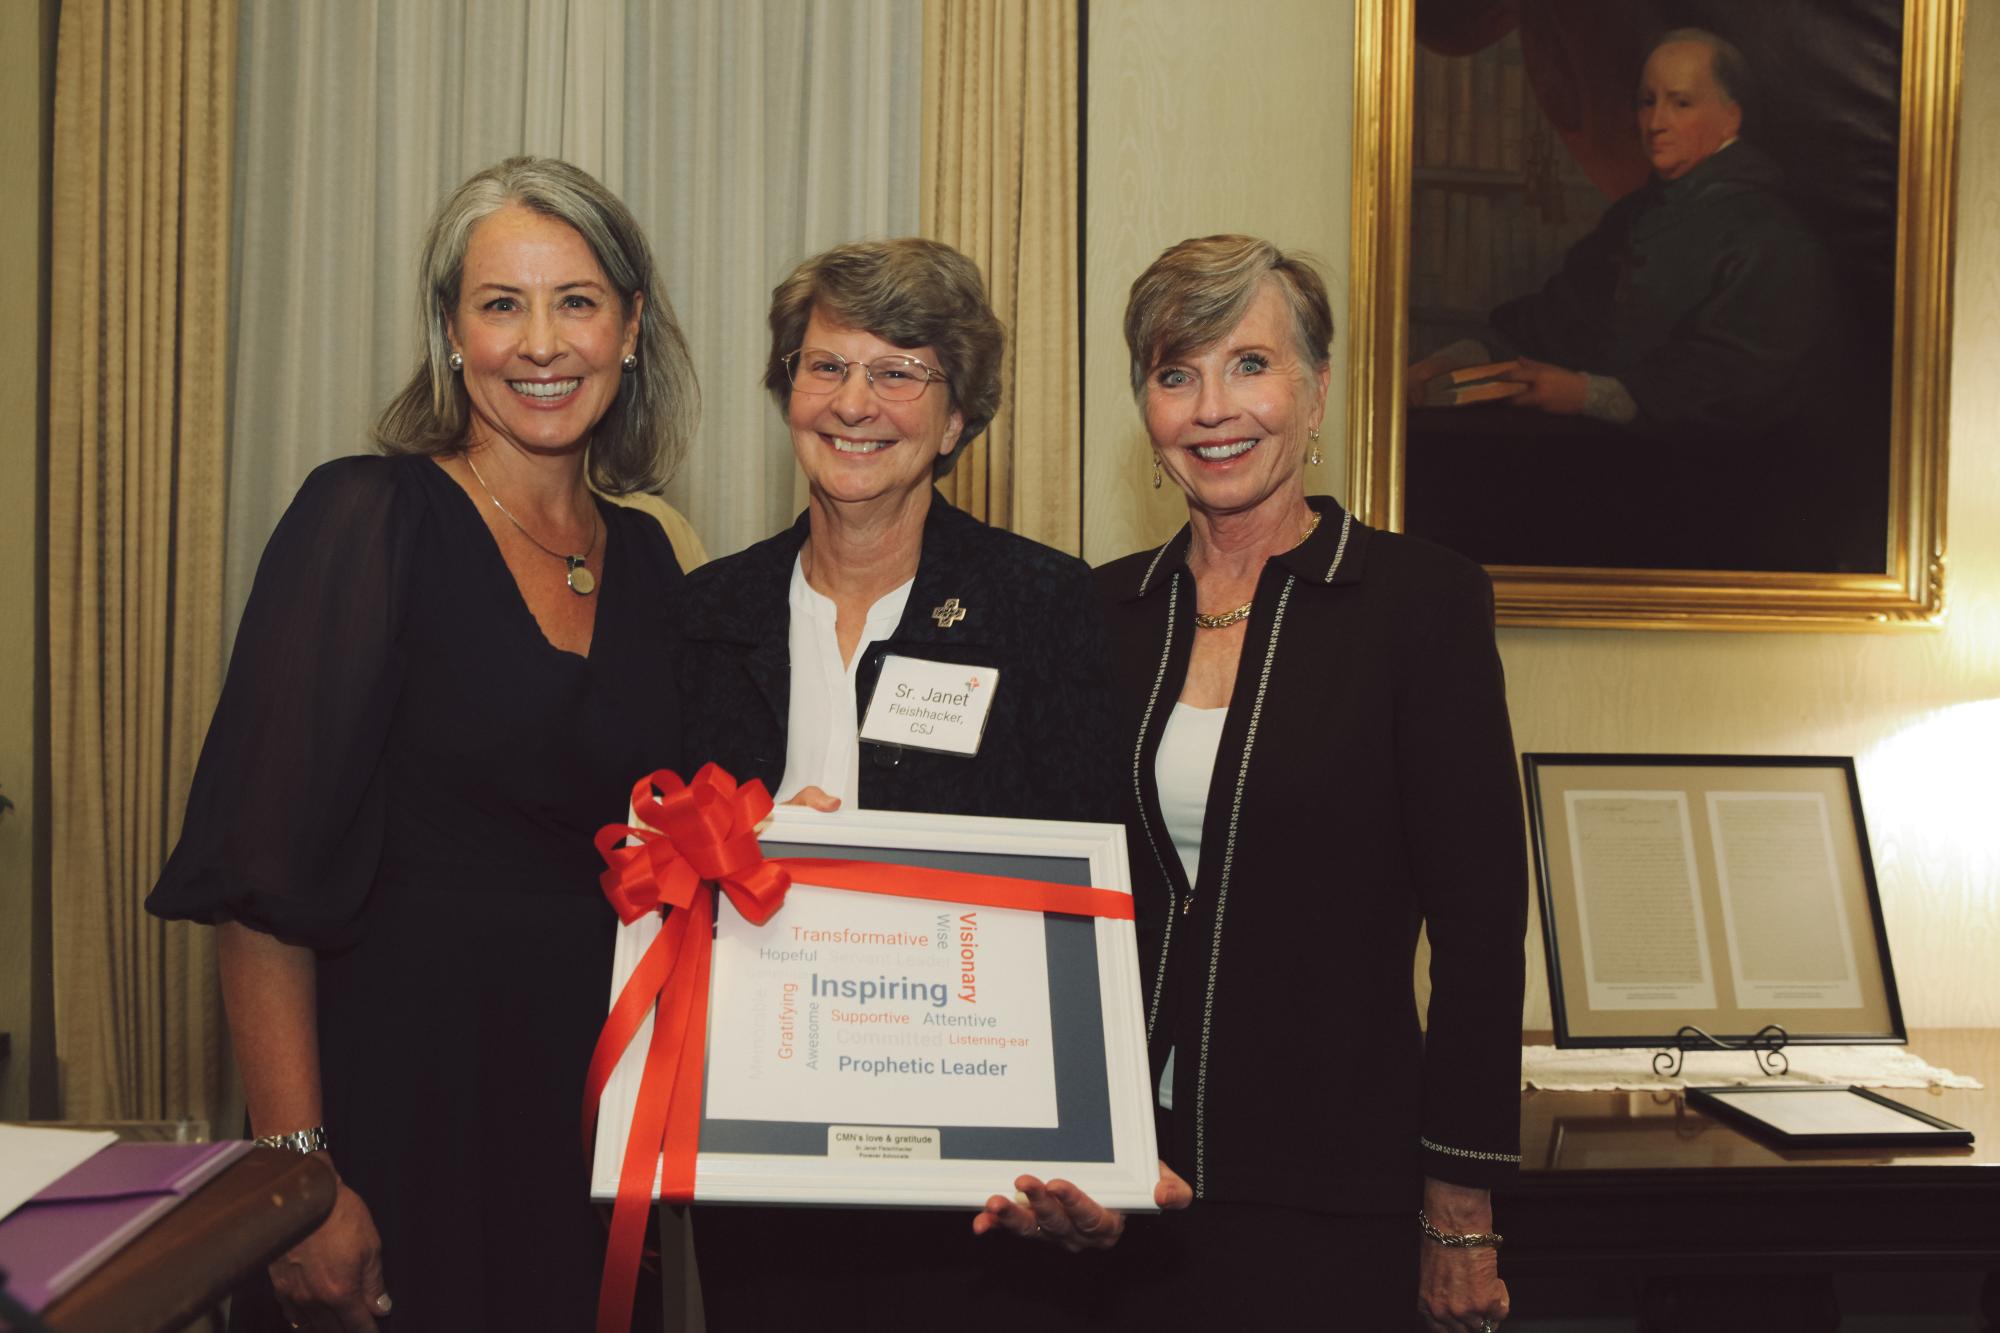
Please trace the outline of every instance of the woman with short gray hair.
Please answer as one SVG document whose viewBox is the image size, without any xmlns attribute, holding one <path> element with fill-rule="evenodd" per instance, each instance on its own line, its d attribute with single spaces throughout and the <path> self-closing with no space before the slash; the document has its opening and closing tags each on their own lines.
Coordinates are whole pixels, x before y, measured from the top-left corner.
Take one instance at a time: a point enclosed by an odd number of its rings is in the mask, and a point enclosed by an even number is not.
<svg viewBox="0 0 2000 1333">
<path fill-rule="evenodd" d="M 1087 566 L 1075 558 L 984 523 L 952 506 L 933 487 L 993 417 L 1001 399 L 1003 334 L 972 261 L 940 242 L 911 238 L 843 245 L 804 261 L 773 290 L 765 382 L 785 420 L 809 494 L 807 506 L 793 527 L 691 576 L 678 670 L 689 762 L 715 761 L 739 779 L 759 778 L 782 800 L 815 807 L 1054 819 L 1110 819 L 1116 809 L 1104 648 Z M 693 1230 L 711 1328 L 792 1330 L 808 1310 L 832 1311 L 841 1326 L 877 1330 L 1070 1326 L 1079 1266 L 1054 1248 L 981 1241 L 964 1218 L 885 1210 L 697 1208 Z M 870 698 L 888 698 L 940 662 L 990 684 L 982 720 L 943 749 L 860 728 Z"/>
<path fill-rule="evenodd" d="M 644 239 L 625 206 L 586 173 L 554 159 L 514 158 L 473 176 L 441 203 L 423 247 L 417 369 L 376 425 L 383 456 L 338 459 L 311 474 L 266 547 L 193 785 L 181 839 L 147 905 L 156 914 L 214 924 L 224 998 L 252 1130 L 262 1144 L 320 1155 L 338 1170 L 332 1214 L 234 1301 L 234 1328 L 370 1329 L 393 1309 L 402 1328 L 547 1330 L 591 1327 L 605 1244 L 575 1131 L 588 1058 L 601 1020 L 617 920 L 598 892 L 593 833 L 625 815 L 632 778 L 680 755 L 672 692 L 659 690 L 682 573 L 657 521 L 593 495 L 657 488 L 683 453 L 697 412 L 693 369 Z"/>
<path fill-rule="evenodd" d="M 1310 263 L 1258 238 L 1225 234 L 1170 247 L 1132 285 L 1125 326 L 1152 482 L 1184 491 L 1189 520 L 1171 540 L 1101 567 L 1097 582 L 1112 641 L 1128 829 L 1163 1156 L 1193 1187 L 1193 1206 L 1148 1227 L 1134 1302 L 1155 1326 L 1317 1326 L 1359 1329 L 1493 1330 L 1508 1312 L 1489 1195 L 1518 1165 L 1518 1065 L 1526 896 L 1519 794 L 1487 574 L 1439 547 L 1360 524 L 1328 495 L 1308 496 L 1311 469 L 1323 463 L 1333 326 L 1324 285 Z M 1419 924 L 1429 926 L 1431 991 L 1427 1030 L 1420 1025 L 1410 979 Z M 1050 1223 L 999 1209 L 1006 1224 Z M 1298 1040 L 1302 1005 L 1313 1031 Z"/>
</svg>

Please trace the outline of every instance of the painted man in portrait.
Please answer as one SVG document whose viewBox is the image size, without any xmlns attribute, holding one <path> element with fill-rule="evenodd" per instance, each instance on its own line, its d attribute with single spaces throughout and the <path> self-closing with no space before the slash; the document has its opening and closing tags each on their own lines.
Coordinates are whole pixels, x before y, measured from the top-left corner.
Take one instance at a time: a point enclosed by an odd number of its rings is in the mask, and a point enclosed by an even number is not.
<svg viewBox="0 0 2000 1333">
<path fill-rule="evenodd" d="M 1418 82 L 1411 336 L 1405 492 L 1407 528 L 1493 565 L 1776 570 L 1880 567 L 1886 469 L 1887 333 L 1873 269 L 1856 263 L 1883 245 L 1860 184 L 1877 166 L 1843 154 L 1841 126 L 1863 112 L 1817 85 L 1791 44 L 1811 40 L 1774 11 L 1742 15 L 1716 0 L 1769 70 L 1767 106 L 1742 46 L 1694 20 L 1697 5 L 1641 0 L 1514 10 L 1482 0 L 1430 0 L 1419 9 L 1420 37 L 1436 41 Z"/>
<path fill-rule="evenodd" d="M 1510 377 L 1530 386 L 1512 404 L 1558 414 L 1580 413 L 1661 436 L 1695 430 L 1747 437 L 1809 421 L 1837 387 L 1844 320 L 1826 251 L 1783 194 L 1780 166 L 1744 135 L 1750 67 L 1733 45 L 1699 28 L 1666 33 L 1647 55 L 1636 100 L 1641 144 L 1654 173 L 1649 184 L 1615 202 L 1539 292 L 1507 301 L 1490 316 L 1500 348 L 1523 359 Z"/>
</svg>

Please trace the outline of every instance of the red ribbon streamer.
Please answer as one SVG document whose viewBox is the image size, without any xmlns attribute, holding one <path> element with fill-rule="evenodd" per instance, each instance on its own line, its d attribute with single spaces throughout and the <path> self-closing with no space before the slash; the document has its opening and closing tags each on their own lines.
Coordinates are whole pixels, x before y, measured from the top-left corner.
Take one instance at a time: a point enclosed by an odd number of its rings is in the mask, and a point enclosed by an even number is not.
<svg viewBox="0 0 2000 1333">
<path fill-rule="evenodd" d="M 1133 920 L 1133 899 L 1115 891 L 1023 879 L 843 859 L 763 857 L 755 829 L 774 807 L 761 780 L 739 785 L 728 773 L 709 763 L 689 783 L 662 769 L 637 782 L 631 799 L 637 825 L 606 825 L 594 841 L 608 868 L 599 876 L 603 891 L 626 925 L 658 911 L 667 919 L 613 1004 L 592 1055 L 584 1094 L 583 1151 L 589 1157 L 601 1097 L 610 1075 L 649 1013 L 656 1018 L 621 1168 L 598 1304 L 597 1333 L 624 1333 L 628 1330 L 656 1165 L 662 1200 L 685 1203 L 693 1198 L 699 1137 L 715 889 L 749 922 L 760 926 L 779 909 L 795 876 L 812 884 L 897 897 Z"/>
</svg>

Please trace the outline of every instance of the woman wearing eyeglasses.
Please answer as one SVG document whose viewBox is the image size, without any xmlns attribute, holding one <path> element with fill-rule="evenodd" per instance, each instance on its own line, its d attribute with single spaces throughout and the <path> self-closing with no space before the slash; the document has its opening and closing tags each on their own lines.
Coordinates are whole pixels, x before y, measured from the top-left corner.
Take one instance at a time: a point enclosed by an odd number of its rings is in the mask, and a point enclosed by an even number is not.
<svg viewBox="0 0 2000 1333">
<path fill-rule="evenodd" d="M 785 418 L 809 489 L 808 507 L 789 530 L 696 572 L 684 603 L 686 756 L 768 784 L 777 799 L 825 810 L 861 808 L 1029 818 L 1116 819 L 1107 663 L 1089 569 L 1077 559 L 983 523 L 951 506 L 933 487 L 992 418 L 1000 400 L 1003 333 L 974 264 L 946 244 L 912 238 L 841 246 L 807 260 L 773 290 L 766 384 Z M 1078 1261 L 1055 1247 L 976 1238 L 965 1217 L 930 1213 L 711 1208 L 697 1211 L 694 1226 L 708 1326 L 722 1331 L 792 1326 L 831 1311 L 841 1326 L 883 1329 L 981 1326 L 1027 1316 L 1061 1324 Z M 995 684 L 975 755 L 875 743 L 858 735 L 872 695 L 908 682 L 924 663 L 947 663 Z"/>
</svg>

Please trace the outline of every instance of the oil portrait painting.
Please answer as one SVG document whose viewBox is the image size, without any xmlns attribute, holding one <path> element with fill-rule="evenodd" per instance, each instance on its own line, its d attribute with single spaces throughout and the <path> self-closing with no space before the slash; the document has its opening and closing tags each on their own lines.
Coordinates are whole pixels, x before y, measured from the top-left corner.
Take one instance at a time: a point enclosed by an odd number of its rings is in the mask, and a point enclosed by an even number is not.
<svg viewBox="0 0 2000 1333">
<path fill-rule="evenodd" d="M 1915 233 L 1950 175 L 1927 170 L 1950 127 L 1951 90 L 1911 76 L 1909 9 L 1924 36 L 1953 16 L 1936 0 L 1410 0 L 1391 17 L 1408 27 L 1393 87 L 1404 99 L 1377 219 L 1379 255 L 1400 261 L 1372 311 L 1379 372 L 1365 389 L 1396 398 L 1375 404 L 1373 466 L 1358 468 L 1364 512 L 1474 557 L 1507 582 L 1595 582 L 1600 605 L 1618 601 L 1609 584 L 1696 591 L 1710 607 L 1795 594 L 1898 592 L 1907 612 L 1921 614 L 1937 524 L 1931 478 L 1943 438 L 1923 416 L 1930 368 L 1909 355 L 1944 299 L 1906 286 L 1926 238 Z"/>
</svg>

